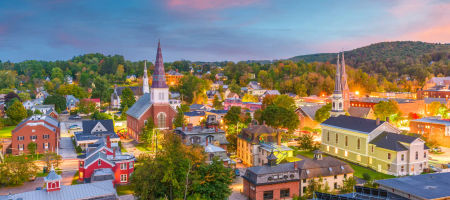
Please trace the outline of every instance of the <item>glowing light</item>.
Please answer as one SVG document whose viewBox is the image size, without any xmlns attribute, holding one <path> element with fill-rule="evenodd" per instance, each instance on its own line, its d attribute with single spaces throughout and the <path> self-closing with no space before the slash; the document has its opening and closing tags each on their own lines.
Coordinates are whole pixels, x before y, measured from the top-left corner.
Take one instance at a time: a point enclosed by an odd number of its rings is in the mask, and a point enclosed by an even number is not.
<svg viewBox="0 0 450 200">
<path fill-rule="evenodd" d="M 361 93 L 359 91 L 355 91 L 355 94 L 358 95 Z"/>
</svg>

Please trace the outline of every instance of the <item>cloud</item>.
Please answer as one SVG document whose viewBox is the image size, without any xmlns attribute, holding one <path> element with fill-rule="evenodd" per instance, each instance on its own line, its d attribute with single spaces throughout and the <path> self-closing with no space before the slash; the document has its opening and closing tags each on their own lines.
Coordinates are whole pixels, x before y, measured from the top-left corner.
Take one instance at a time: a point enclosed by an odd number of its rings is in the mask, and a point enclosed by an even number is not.
<svg viewBox="0 0 450 200">
<path fill-rule="evenodd" d="M 187 8 L 190 9 L 200 10 L 219 9 L 227 8 L 232 7 L 246 6 L 247 5 L 259 2 L 260 0 L 168 0 L 168 4 L 167 4 L 170 9 L 183 9 L 183 10 Z"/>
</svg>

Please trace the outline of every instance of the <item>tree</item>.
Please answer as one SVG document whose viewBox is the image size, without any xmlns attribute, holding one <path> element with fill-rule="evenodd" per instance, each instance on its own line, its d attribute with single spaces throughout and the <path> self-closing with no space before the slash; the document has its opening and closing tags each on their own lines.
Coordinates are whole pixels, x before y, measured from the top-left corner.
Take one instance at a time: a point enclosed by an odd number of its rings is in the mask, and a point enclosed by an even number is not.
<svg viewBox="0 0 450 200">
<path fill-rule="evenodd" d="M 65 85 L 61 85 L 57 90 L 57 92 L 58 94 L 63 96 L 68 95 L 72 95 L 77 98 L 80 99 L 88 97 L 88 93 L 81 87 L 78 86 L 74 84 L 63 84 Z"/>
<path fill-rule="evenodd" d="M 299 141 L 298 143 L 300 148 L 304 150 L 310 151 L 315 149 L 314 141 L 313 140 L 313 136 L 309 134 L 302 134 L 299 139 Z"/>
<path fill-rule="evenodd" d="M 174 120 L 174 124 L 173 122 L 175 128 L 178 127 L 182 127 L 185 123 L 186 125 L 186 121 L 184 117 L 184 113 L 181 109 L 180 107 L 178 108 L 177 109 L 177 113 Z"/>
<path fill-rule="evenodd" d="M 329 103 L 327 104 L 316 111 L 315 116 L 315 120 L 321 123 L 322 122 L 329 118 L 330 116 L 330 112 L 332 108 L 332 107 L 331 103 Z"/>
<path fill-rule="evenodd" d="M 259 101 L 258 97 L 255 96 L 248 93 L 244 94 L 244 95 L 242 99 L 243 102 L 259 102 Z"/>
<path fill-rule="evenodd" d="M 232 169 L 224 166 L 223 163 L 216 158 L 214 158 L 212 164 L 204 164 L 199 167 L 197 171 L 197 176 L 192 184 L 192 194 L 198 194 L 204 199 L 227 199 L 231 192 L 231 188 L 229 187 L 233 181 L 233 174 Z"/>
<path fill-rule="evenodd" d="M 224 121 L 227 126 L 231 125 L 232 124 L 238 124 L 236 123 L 240 122 L 241 108 L 241 107 L 234 106 L 230 108 L 227 113 L 224 117 Z"/>
<path fill-rule="evenodd" d="M 56 112 L 60 113 L 65 110 L 66 110 L 66 98 L 63 96 L 55 94 L 56 95 L 51 95 L 44 99 L 44 104 L 51 104 L 55 105 L 55 108 Z"/>
<path fill-rule="evenodd" d="M 26 101 L 31 100 L 31 97 L 29 93 L 23 92 L 18 94 L 19 98 L 23 101 Z"/>
<path fill-rule="evenodd" d="M 274 105 L 285 108 L 289 110 L 295 111 L 296 110 L 296 106 L 295 102 L 293 98 L 287 95 L 276 95 L 274 100 L 273 101 L 273 105 Z"/>
<path fill-rule="evenodd" d="M 440 106 L 441 108 L 441 103 L 439 102 L 433 101 L 435 102 L 431 102 L 429 106 L 428 104 L 428 110 L 427 114 L 430 116 L 436 116 L 438 113 Z"/>
<path fill-rule="evenodd" d="M 237 135 L 241 132 L 243 128 L 247 128 L 247 124 L 245 123 L 239 123 L 235 124 L 229 124 L 227 130 L 226 138 L 229 143 L 227 146 L 228 153 L 229 152 L 236 152 L 237 146 Z"/>
<path fill-rule="evenodd" d="M 18 156 L 9 156 L 5 157 L 4 162 L 0 163 L 0 178 L 1 176 L 0 183 L 2 185 L 18 185 L 23 183 L 27 181 L 32 177 L 36 175 L 38 168 L 36 164 L 30 159 L 25 155 Z"/>
<path fill-rule="evenodd" d="M 52 166 L 56 168 L 60 166 L 62 160 L 62 156 L 57 154 L 53 152 L 46 152 L 45 154 L 44 152 L 42 159 L 44 162 L 47 169 L 50 169 Z"/>
<path fill-rule="evenodd" d="M 265 109 L 267 106 L 272 105 L 273 105 L 273 103 L 275 99 L 278 96 L 276 95 L 265 95 L 262 101 L 262 109 Z"/>
<path fill-rule="evenodd" d="M 292 131 L 295 130 L 298 126 L 300 122 L 298 118 L 298 116 L 294 111 L 281 107 L 274 105 L 270 105 L 264 109 L 262 113 L 261 120 L 267 124 L 268 125 L 277 128 L 286 128 L 290 130 L 288 131 Z"/>
<path fill-rule="evenodd" d="M 107 102 L 110 97 L 111 91 L 109 90 L 110 88 L 110 86 L 108 81 L 109 80 L 104 77 L 97 77 L 94 79 L 94 83 L 95 87 L 93 88 L 92 95 L 93 98 L 100 98 L 102 102 Z"/>
<path fill-rule="evenodd" d="M 56 68 L 53 68 L 51 74 L 51 78 L 54 79 L 59 78 L 57 79 L 62 80 L 64 79 L 64 75 L 62 70 L 58 67 L 54 67 Z"/>
<path fill-rule="evenodd" d="M 27 148 L 30 154 L 33 155 L 34 155 L 36 151 L 37 145 L 35 142 L 30 142 L 27 146 Z"/>
<path fill-rule="evenodd" d="M 129 109 L 128 106 L 126 106 L 122 109 L 121 113 L 120 120 L 126 120 L 127 118 L 127 114 L 126 113 L 128 110 Z"/>
<path fill-rule="evenodd" d="M 325 185 L 322 177 L 317 178 L 319 179 L 315 178 L 311 179 L 308 181 L 308 185 L 306 189 L 306 191 L 304 195 L 307 199 L 311 199 L 313 196 L 314 192 L 321 192 L 325 193 L 329 191 L 330 189 L 327 183 Z"/>
<path fill-rule="evenodd" d="M 94 120 L 105 120 L 112 119 L 112 116 L 106 113 L 102 113 L 96 110 L 95 110 L 93 114 L 91 115 L 91 119 Z"/>
<path fill-rule="evenodd" d="M 126 87 L 122 92 L 122 94 L 120 98 L 121 102 L 121 109 L 122 111 L 124 107 L 125 109 L 125 106 L 130 107 L 132 107 L 134 105 L 135 101 L 135 99 L 133 91 L 128 87 Z"/>
<path fill-rule="evenodd" d="M 215 94 L 213 102 L 213 106 L 216 110 L 220 110 L 223 109 L 223 105 L 221 101 L 220 101 L 218 96 L 216 95 Z"/>
<path fill-rule="evenodd" d="M 155 129 L 155 125 L 152 117 L 149 117 L 147 120 L 147 122 L 143 128 L 143 130 L 140 136 L 140 140 L 147 144 L 152 144 L 152 142 L 157 133 L 156 133 Z"/>
<path fill-rule="evenodd" d="M 394 120 L 396 116 L 401 116 L 401 115 L 397 102 L 393 101 L 395 100 L 390 100 L 388 101 L 381 101 L 377 104 L 374 107 L 374 113 L 376 116 L 378 118 L 385 121 L 389 116 L 392 120 L 394 117 Z"/>
<path fill-rule="evenodd" d="M 16 82 L 17 72 L 10 70 L 0 70 L 0 89 L 7 88 L 14 88 L 15 82 Z"/>
<path fill-rule="evenodd" d="M 23 105 L 20 101 L 14 101 L 14 102 L 11 106 L 10 105 L 6 111 L 6 113 L 9 118 L 13 124 L 17 124 L 21 121 L 27 117 L 27 111 Z"/>
<path fill-rule="evenodd" d="M 79 102 L 78 107 L 79 112 L 85 114 L 89 114 L 95 111 L 96 111 L 96 104 L 94 102 L 85 100 L 86 99 L 84 99 Z"/>
<path fill-rule="evenodd" d="M 354 188 L 354 187 L 356 184 L 356 179 L 352 176 L 349 177 L 344 179 L 343 181 L 343 185 L 340 189 L 340 192 L 343 193 L 349 193 L 353 192 Z"/>
</svg>

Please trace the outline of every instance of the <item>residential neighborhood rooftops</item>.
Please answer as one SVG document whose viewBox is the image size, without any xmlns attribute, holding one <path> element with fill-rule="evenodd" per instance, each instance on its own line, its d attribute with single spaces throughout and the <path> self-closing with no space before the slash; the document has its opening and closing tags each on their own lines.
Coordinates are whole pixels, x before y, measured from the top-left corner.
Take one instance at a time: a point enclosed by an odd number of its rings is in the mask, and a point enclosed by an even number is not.
<svg viewBox="0 0 450 200">
<path fill-rule="evenodd" d="M 190 112 L 185 112 L 184 115 L 187 116 L 191 117 L 198 116 L 205 116 L 205 112 L 203 111 L 192 111 Z"/>
<path fill-rule="evenodd" d="M 447 126 L 450 126 L 450 121 L 448 120 L 444 120 L 431 117 L 427 118 L 423 118 L 412 120 L 410 121 L 415 122 L 419 122 L 428 123 L 439 124 Z"/>
<path fill-rule="evenodd" d="M 331 117 L 320 124 L 324 126 L 329 126 L 342 128 L 356 131 L 365 133 L 369 133 L 384 123 L 385 123 L 385 121 L 381 121 L 378 125 L 376 120 L 374 120 L 362 118 L 343 115 L 340 115 L 336 117 Z"/>
<path fill-rule="evenodd" d="M 392 189 L 396 191 L 400 191 L 403 193 L 409 194 L 419 199 L 442 199 L 450 197 L 450 191 L 448 186 L 450 185 L 450 173 L 435 173 L 431 174 L 425 174 L 413 176 L 409 176 L 398 178 L 380 180 L 374 181 L 383 189 Z"/>
</svg>

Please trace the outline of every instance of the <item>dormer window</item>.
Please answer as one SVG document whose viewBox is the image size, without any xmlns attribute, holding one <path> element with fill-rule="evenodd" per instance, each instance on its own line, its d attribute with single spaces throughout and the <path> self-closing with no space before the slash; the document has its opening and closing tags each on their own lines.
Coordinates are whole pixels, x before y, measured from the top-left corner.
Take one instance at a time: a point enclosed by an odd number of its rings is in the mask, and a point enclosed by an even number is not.
<svg viewBox="0 0 450 200">
<path fill-rule="evenodd" d="M 98 166 L 101 166 L 101 162 L 102 163 L 100 159 L 98 161 Z"/>
</svg>

